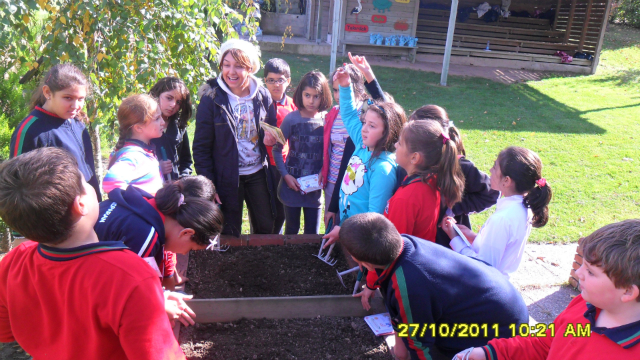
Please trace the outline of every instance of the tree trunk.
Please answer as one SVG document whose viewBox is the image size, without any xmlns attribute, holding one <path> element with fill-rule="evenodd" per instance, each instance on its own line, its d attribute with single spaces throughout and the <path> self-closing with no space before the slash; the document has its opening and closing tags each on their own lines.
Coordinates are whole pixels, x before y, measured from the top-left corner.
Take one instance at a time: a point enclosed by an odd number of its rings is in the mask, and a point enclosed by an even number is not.
<svg viewBox="0 0 640 360">
<path fill-rule="evenodd" d="M 101 149 L 100 133 L 99 129 L 101 125 L 92 123 L 88 130 L 89 130 L 93 148 L 94 162 L 97 178 L 101 185 L 104 173 Z"/>
<path fill-rule="evenodd" d="M 3 229 L 2 234 L 0 234 L 0 252 L 9 252 L 12 248 L 12 243 L 11 230 L 7 227 Z"/>
</svg>

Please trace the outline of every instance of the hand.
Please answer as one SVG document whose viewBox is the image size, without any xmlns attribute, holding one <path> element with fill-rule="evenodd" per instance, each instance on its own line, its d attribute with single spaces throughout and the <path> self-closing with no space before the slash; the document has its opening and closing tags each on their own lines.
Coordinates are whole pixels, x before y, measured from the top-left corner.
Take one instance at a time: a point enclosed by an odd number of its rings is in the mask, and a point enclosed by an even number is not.
<svg viewBox="0 0 640 360">
<path fill-rule="evenodd" d="M 265 132 L 265 133 L 263 141 L 264 145 L 269 146 L 273 146 L 275 145 L 277 141 L 275 137 L 270 133 L 269 132 Z"/>
<path fill-rule="evenodd" d="M 340 226 L 334 226 L 334 227 L 329 234 L 323 236 L 323 239 L 328 239 L 323 248 L 325 248 L 333 244 L 338 240 L 339 240 L 339 234 Z"/>
<path fill-rule="evenodd" d="M 328 211 L 326 211 L 325 214 L 324 223 L 325 221 L 325 228 L 327 227 L 330 219 L 333 219 L 333 222 L 335 225 L 336 213 Z M 325 205 L 326 207 L 326 204 Z"/>
<path fill-rule="evenodd" d="M 350 52 L 348 54 L 350 60 L 355 67 L 363 73 L 367 82 L 371 82 L 376 78 L 371 67 L 368 62 L 364 56 L 352 56 Z"/>
<path fill-rule="evenodd" d="M 287 174 L 284 178 L 285 182 L 290 189 L 296 191 L 300 191 L 301 188 L 300 185 L 296 179 L 291 175 Z"/>
<path fill-rule="evenodd" d="M 177 319 L 185 326 L 194 325 L 196 322 L 192 319 L 196 317 L 196 315 L 193 311 L 184 301 L 192 299 L 193 295 L 185 295 L 180 293 L 174 292 L 165 292 L 165 310 L 169 316 L 169 320 L 174 324 Z"/>
<path fill-rule="evenodd" d="M 324 179 L 322 175 L 322 170 L 318 175 L 318 182 L 322 189 L 323 187 L 324 189 Z"/>
<path fill-rule="evenodd" d="M 214 197 L 214 201 L 218 204 L 222 204 L 222 203 L 219 197 L 218 193 L 215 193 Z"/>
<path fill-rule="evenodd" d="M 171 161 L 170 160 L 166 160 L 164 161 L 159 161 L 160 165 L 160 168 L 163 175 L 170 174 L 172 173 L 173 169 L 173 165 Z"/>
<path fill-rule="evenodd" d="M 351 83 L 351 80 L 349 75 L 345 69 L 343 68 L 338 68 L 334 76 L 333 81 L 338 83 L 341 87 L 349 87 Z"/>
<path fill-rule="evenodd" d="M 459 224 L 460 225 L 457 225 L 460 230 L 470 243 L 473 243 L 477 235 L 477 234 L 467 227 L 463 225 Z"/>
<path fill-rule="evenodd" d="M 365 286 L 364 290 L 361 292 L 354 295 L 352 296 L 355 297 L 360 297 L 363 308 L 368 311 L 371 309 L 370 300 L 375 294 L 375 291 L 370 289 L 369 288 Z"/>
<path fill-rule="evenodd" d="M 465 358 L 465 351 L 459 352 L 461 353 L 456 354 L 455 359 L 458 360 L 486 360 L 486 357 L 483 350 L 480 348 L 475 348 L 469 353 L 468 357 Z"/>
<path fill-rule="evenodd" d="M 190 280 L 186 277 L 187 276 L 182 275 L 176 270 L 175 274 L 174 275 L 174 282 L 176 286 L 179 285 L 181 285 L 185 283 Z"/>
<path fill-rule="evenodd" d="M 445 217 L 444 217 L 441 223 L 441 227 L 449 237 L 451 239 L 452 239 L 457 236 L 457 234 L 453 228 L 453 224 L 456 224 L 456 220 L 453 217 L 447 216 Z"/>
<path fill-rule="evenodd" d="M 167 290 L 173 291 L 175 290 L 176 282 L 175 276 L 171 277 L 165 278 L 162 279 L 162 286 Z"/>
</svg>

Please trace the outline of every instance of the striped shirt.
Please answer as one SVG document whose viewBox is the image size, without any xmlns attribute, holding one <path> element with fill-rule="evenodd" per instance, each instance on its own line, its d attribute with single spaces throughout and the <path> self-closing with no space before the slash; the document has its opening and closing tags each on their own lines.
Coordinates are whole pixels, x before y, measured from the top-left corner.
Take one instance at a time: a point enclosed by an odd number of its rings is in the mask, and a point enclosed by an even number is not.
<svg viewBox="0 0 640 360">
<path fill-rule="evenodd" d="M 340 115 L 338 114 L 334 122 L 331 130 L 330 149 L 329 153 L 330 157 L 329 170 L 327 181 L 336 184 L 347 138 L 348 140 L 349 135 Z"/>
<path fill-rule="evenodd" d="M 109 169 L 103 180 L 103 189 L 106 194 L 116 188 L 126 189 L 130 185 L 139 188 L 152 195 L 155 195 L 157 191 L 163 187 L 163 179 L 161 174 L 158 160 L 152 148 L 141 142 L 133 139 L 128 139 L 122 148 L 112 155 L 116 160 Z"/>
</svg>

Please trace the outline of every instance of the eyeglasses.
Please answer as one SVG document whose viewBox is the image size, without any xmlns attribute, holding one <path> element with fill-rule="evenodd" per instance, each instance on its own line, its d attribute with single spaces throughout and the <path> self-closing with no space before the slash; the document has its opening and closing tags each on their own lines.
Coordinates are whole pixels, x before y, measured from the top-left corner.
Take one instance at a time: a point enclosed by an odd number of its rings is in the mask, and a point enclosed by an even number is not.
<svg viewBox="0 0 640 360">
<path fill-rule="evenodd" d="M 265 82 L 270 85 L 275 85 L 273 84 L 282 85 L 289 79 L 278 78 L 280 79 L 265 79 Z"/>
</svg>

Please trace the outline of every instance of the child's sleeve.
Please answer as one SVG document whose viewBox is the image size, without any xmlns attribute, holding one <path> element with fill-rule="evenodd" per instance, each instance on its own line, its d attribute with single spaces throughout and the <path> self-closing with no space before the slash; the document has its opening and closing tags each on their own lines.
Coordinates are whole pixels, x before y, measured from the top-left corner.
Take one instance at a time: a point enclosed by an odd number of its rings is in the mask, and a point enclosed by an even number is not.
<svg viewBox="0 0 640 360">
<path fill-rule="evenodd" d="M 111 232 L 112 236 L 113 237 L 107 240 L 114 241 L 121 241 L 133 252 L 141 258 L 154 257 L 163 250 L 159 240 L 159 235 L 155 228 L 142 221 L 140 217 L 135 216 L 128 219 L 120 227 L 117 231 Z"/>
<path fill-rule="evenodd" d="M 213 181 L 214 181 L 213 171 L 215 162 L 213 155 L 213 151 L 216 137 L 214 120 L 215 116 L 215 105 L 213 99 L 209 96 L 202 96 L 196 112 L 196 121 L 193 145 L 192 149 L 194 165 L 197 174 L 202 175 Z"/>
<path fill-rule="evenodd" d="M 124 154 L 118 158 L 108 170 L 103 180 L 103 191 L 108 194 L 112 190 L 116 188 L 126 189 L 131 181 L 136 178 L 136 169 L 138 165 L 135 156 L 131 156 L 128 154 Z"/>
<path fill-rule="evenodd" d="M 164 251 L 163 256 L 163 265 L 162 263 L 163 270 L 163 278 L 169 278 L 174 276 L 176 272 L 177 260 L 177 258 L 176 253 L 168 251 Z"/>
<path fill-rule="evenodd" d="M 485 225 L 474 241 L 478 240 L 480 236 L 487 240 L 477 252 L 466 244 L 459 236 L 454 237 L 450 243 L 451 248 L 460 254 L 472 257 L 477 257 L 495 267 L 499 265 L 510 239 L 510 224 L 506 221 L 500 218 L 496 219 L 490 217 Z"/>
<path fill-rule="evenodd" d="M 282 177 L 283 177 L 289 174 L 285 165 L 283 153 L 283 145 L 278 142 L 272 147 L 272 155 L 277 168 L 280 173 Z M 291 135 L 291 122 L 293 117 L 294 111 L 285 117 L 282 122 L 280 128 L 285 139 L 288 141 Z"/>
<path fill-rule="evenodd" d="M 85 127 L 82 133 L 82 138 L 85 155 L 85 161 L 90 168 L 93 174 L 91 178 L 86 180 L 95 190 L 99 201 L 102 201 L 102 195 L 100 189 L 98 177 L 96 174 L 94 158 L 94 152 L 92 143 L 90 135 L 87 128 Z"/>
<path fill-rule="evenodd" d="M 129 359 L 151 360 L 164 359 L 185 359 L 185 356 L 175 338 L 166 313 L 164 309 L 164 295 L 157 279 L 150 277 L 141 282 L 129 295 L 122 312 L 118 333 L 121 346 Z"/>
<path fill-rule="evenodd" d="M 491 189 L 490 181 L 490 177 L 486 174 L 478 170 L 473 163 L 463 158 L 460 163 L 464 172 L 465 180 L 465 187 L 463 196 L 461 202 L 455 204 L 452 210 L 455 216 L 466 214 L 481 212 L 496 204 L 500 193 Z"/>
<path fill-rule="evenodd" d="M 46 146 L 44 140 L 34 132 L 30 132 L 28 128 L 27 131 L 23 132 L 24 128 L 22 122 L 14 131 L 11 138 L 10 145 L 10 158 L 12 158 L 35 149 Z"/>
<path fill-rule="evenodd" d="M 373 100 L 375 100 L 388 101 L 377 79 L 375 79 L 371 82 L 369 82 L 365 81 L 364 86 L 371 96 Z"/>
<path fill-rule="evenodd" d="M 349 135 L 356 146 L 356 147 L 362 144 L 362 137 L 361 132 L 362 128 L 362 124 L 358 115 L 358 110 L 357 110 L 354 96 L 351 84 L 349 87 L 339 87 L 340 91 L 340 115 Z"/>
<path fill-rule="evenodd" d="M 368 211 L 383 214 L 388 201 L 393 194 L 396 184 L 396 169 L 390 162 L 378 158 L 369 171 L 371 171 L 369 198 L 369 207 Z"/>
<path fill-rule="evenodd" d="M 19 250 L 15 249 L 13 251 L 8 253 L 0 264 L 0 275 L 0 343 L 7 343 L 15 341 L 11 328 L 7 304 L 7 283 L 9 275 L 9 270 L 11 267 L 11 261 L 15 254 Z"/>
<path fill-rule="evenodd" d="M 193 162 L 190 148 L 190 144 L 187 130 L 184 133 L 179 156 L 179 160 L 178 173 L 179 177 L 183 177 L 191 175 Z"/>
</svg>

